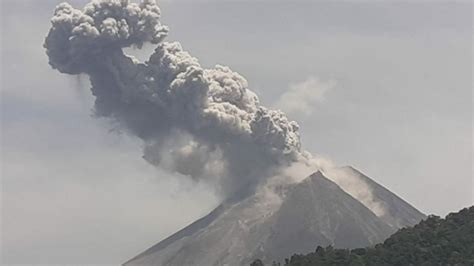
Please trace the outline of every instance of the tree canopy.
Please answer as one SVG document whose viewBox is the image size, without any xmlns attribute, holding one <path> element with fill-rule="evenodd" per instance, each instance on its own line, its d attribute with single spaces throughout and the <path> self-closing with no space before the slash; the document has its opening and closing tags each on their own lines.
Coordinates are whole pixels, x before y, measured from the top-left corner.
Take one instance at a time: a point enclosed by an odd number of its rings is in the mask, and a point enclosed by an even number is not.
<svg viewBox="0 0 474 266">
<path fill-rule="evenodd" d="M 443 219 L 437 216 L 432 215 L 413 227 L 403 228 L 396 232 L 382 243 L 371 247 L 351 249 L 336 249 L 331 246 L 325 247 L 318 246 L 315 251 L 305 255 L 299 254 L 295 254 L 284 260 L 283 265 L 288 266 L 333 265 L 368 265 L 372 266 L 393 265 L 474 265 L 474 205 L 456 213 L 452 213 L 448 215 Z M 257 260 L 257 263 L 251 265 L 264 265 L 261 260 Z M 281 265 L 281 263 L 274 262 L 273 265 Z"/>
</svg>

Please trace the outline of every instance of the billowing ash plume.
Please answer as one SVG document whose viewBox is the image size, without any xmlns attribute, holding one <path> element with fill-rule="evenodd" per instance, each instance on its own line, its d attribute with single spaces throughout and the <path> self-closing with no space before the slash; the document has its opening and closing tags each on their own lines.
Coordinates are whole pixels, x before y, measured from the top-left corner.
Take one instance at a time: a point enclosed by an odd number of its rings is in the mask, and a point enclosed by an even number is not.
<svg viewBox="0 0 474 266">
<path fill-rule="evenodd" d="M 269 175 L 273 169 L 286 166 L 306 156 L 301 147 L 297 123 L 289 120 L 281 111 L 268 109 L 260 104 L 257 95 L 248 88 L 247 82 L 242 76 L 225 66 L 218 65 L 211 69 L 202 68 L 197 59 L 193 57 L 176 42 L 163 42 L 169 29 L 160 23 L 160 10 L 153 0 L 145 0 L 138 4 L 123 0 L 98 0 L 87 4 L 81 11 L 64 2 L 57 6 L 52 21 L 52 26 L 45 41 L 45 47 L 52 67 L 63 73 L 74 74 L 87 73 L 90 78 L 95 99 L 95 111 L 97 115 L 112 118 L 123 128 L 142 139 L 145 143 L 144 158 L 151 163 L 196 179 L 208 178 L 217 183 L 225 196 L 237 189 L 257 183 L 260 177 Z M 157 45 L 154 52 L 146 62 L 142 63 L 123 53 L 122 49 L 131 46 L 141 47 L 146 41 Z"/>
</svg>

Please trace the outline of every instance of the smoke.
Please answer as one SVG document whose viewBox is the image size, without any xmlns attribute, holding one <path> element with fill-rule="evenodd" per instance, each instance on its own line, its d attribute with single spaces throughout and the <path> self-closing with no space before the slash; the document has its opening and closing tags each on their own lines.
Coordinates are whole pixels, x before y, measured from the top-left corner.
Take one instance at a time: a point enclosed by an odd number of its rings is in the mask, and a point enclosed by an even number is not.
<svg viewBox="0 0 474 266">
<path fill-rule="evenodd" d="M 272 176 L 275 186 L 295 182 L 317 170 L 326 169 L 328 176 L 350 194 L 368 206 L 373 206 L 374 213 L 380 213 L 372 199 L 370 190 L 366 184 L 354 181 L 345 173 L 335 177 L 332 163 L 321 158 L 316 158 L 301 148 L 298 123 L 289 120 L 283 112 L 262 106 L 256 94 L 250 90 L 246 80 L 228 67 L 218 65 L 211 69 L 203 69 L 197 60 L 184 50 L 178 42 L 163 42 L 169 29 L 160 22 L 160 10 L 154 0 L 145 0 L 138 4 L 123 0 L 95 0 L 79 10 L 66 3 L 58 5 L 51 20 L 52 26 L 44 43 L 51 67 L 67 74 L 88 74 L 92 85 L 91 91 L 95 97 L 95 115 L 112 119 L 120 128 L 142 139 L 144 143 L 143 158 L 153 165 L 214 185 L 224 198 L 257 186 Z M 324 92 L 332 87 L 332 83 L 323 84 L 315 79 L 309 79 L 283 96 L 279 104 L 293 108 L 302 96 L 309 102 L 304 102 L 303 108 L 322 98 Z M 145 63 L 123 53 L 124 48 L 132 46 L 141 47 L 147 41 L 157 46 Z M 319 94 L 312 95 L 311 89 L 314 85 L 322 88 Z"/>
<path fill-rule="evenodd" d="M 51 66 L 62 73 L 73 74 L 86 73 L 90 78 L 95 99 L 95 115 L 110 118 L 118 124 L 120 128 L 142 139 L 144 143 L 144 158 L 150 163 L 198 180 L 205 180 L 216 184 L 223 195 L 227 196 L 245 187 L 253 187 L 262 177 L 269 176 L 277 169 L 283 168 L 296 161 L 305 159 L 308 154 L 302 151 L 297 123 L 289 120 L 283 112 L 269 109 L 261 105 L 256 94 L 249 89 L 247 81 L 240 75 L 227 67 L 218 65 L 210 69 L 202 68 L 197 59 L 193 57 L 176 42 L 164 42 L 169 29 L 160 22 L 160 10 L 154 0 L 145 0 L 138 4 L 123 0 L 98 0 L 87 4 L 81 11 L 66 3 L 58 5 L 51 20 L 52 25 L 44 44 Z M 132 46 L 140 47 L 146 42 L 157 44 L 156 49 L 145 63 L 125 54 L 121 49 Z"/>
<path fill-rule="evenodd" d="M 325 101 L 325 94 L 336 86 L 336 82 L 332 80 L 328 81 L 321 81 L 320 79 L 313 77 L 309 77 L 304 81 L 294 84 L 290 85 L 289 90 L 282 94 L 278 100 L 275 105 L 290 114 L 296 114 L 309 115 L 313 113 L 315 104 Z"/>
<path fill-rule="evenodd" d="M 319 169 L 327 178 L 335 183 L 343 190 L 361 203 L 374 213 L 376 216 L 380 217 L 387 213 L 383 202 L 376 199 L 370 185 L 357 173 L 349 167 L 338 167 L 330 160 L 322 158 L 311 158 L 308 164 L 314 168 L 312 169 Z"/>
</svg>

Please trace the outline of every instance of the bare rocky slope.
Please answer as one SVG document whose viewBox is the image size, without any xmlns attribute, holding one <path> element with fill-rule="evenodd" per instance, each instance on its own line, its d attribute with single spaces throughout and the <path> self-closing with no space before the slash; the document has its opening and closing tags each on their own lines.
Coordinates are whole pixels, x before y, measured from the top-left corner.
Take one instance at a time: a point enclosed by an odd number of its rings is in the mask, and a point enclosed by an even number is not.
<svg viewBox="0 0 474 266">
<path fill-rule="evenodd" d="M 290 254 L 311 252 L 319 245 L 324 246 L 331 245 L 341 248 L 365 247 L 381 242 L 401 227 L 412 226 L 424 218 L 423 214 L 391 192 L 350 166 L 341 169 L 357 182 L 362 180 L 372 191 L 372 201 L 383 207 L 384 212 L 377 214 L 342 188 L 319 171 L 298 183 L 282 188 L 278 191 L 263 189 L 241 200 L 223 203 L 207 215 L 150 248 L 124 264 L 125 266 L 140 265 L 174 265 L 178 266 L 193 265 L 205 266 L 212 265 L 247 265 L 257 257 L 266 261 L 282 259 Z"/>
</svg>

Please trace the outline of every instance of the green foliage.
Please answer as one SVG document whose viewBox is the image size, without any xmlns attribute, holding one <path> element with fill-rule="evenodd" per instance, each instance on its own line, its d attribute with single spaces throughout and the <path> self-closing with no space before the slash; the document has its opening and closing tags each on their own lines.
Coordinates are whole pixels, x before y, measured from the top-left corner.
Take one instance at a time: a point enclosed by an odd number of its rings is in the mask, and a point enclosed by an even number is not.
<svg viewBox="0 0 474 266">
<path fill-rule="evenodd" d="M 447 215 L 445 219 L 435 216 L 430 216 L 426 219 L 413 227 L 401 229 L 383 242 L 373 247 L 351 249 L 334 249 L 331 245 L 325 248 L 318 246 L 315 251 L 305 255 L 297 254 L 292 255 L 289 259 L 285 259 L 284 266 L 347 265 L 382 266 L 387 265 L 474 265 L 474 206 L 464 209 L 458 212 Z M 263 265 L 262 261 L 258 260 L 261 264 L 256 264 L 252 263 L 252 265 Z"/>
</svg>

